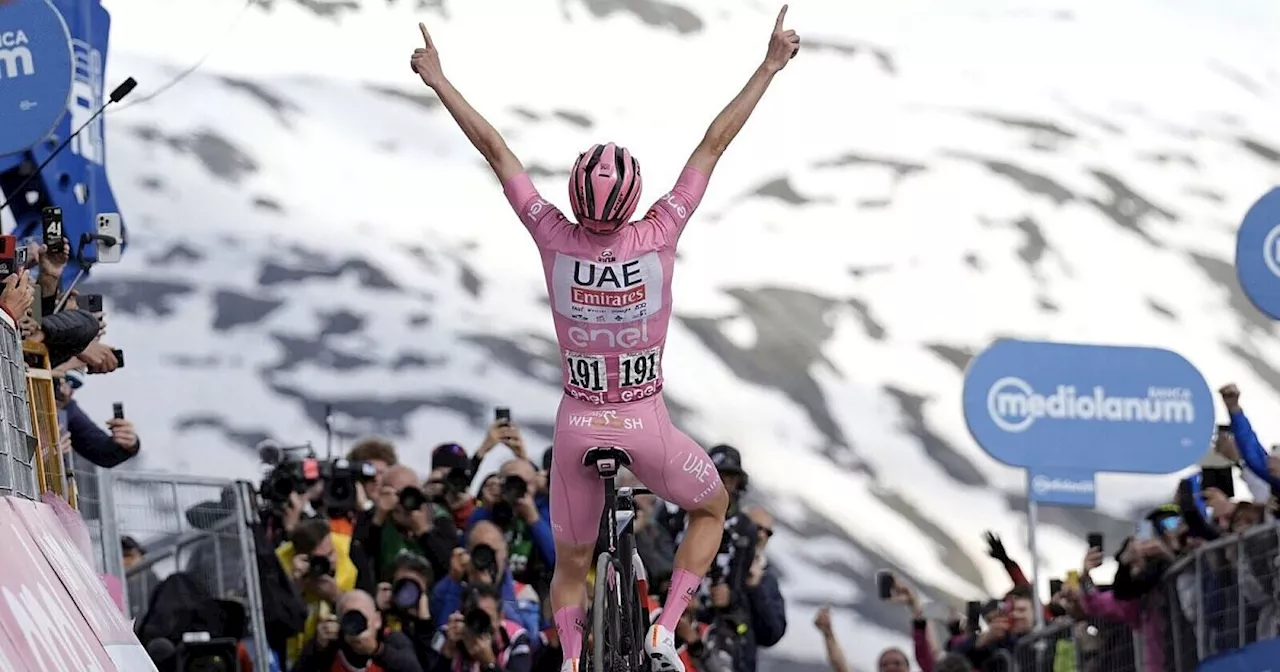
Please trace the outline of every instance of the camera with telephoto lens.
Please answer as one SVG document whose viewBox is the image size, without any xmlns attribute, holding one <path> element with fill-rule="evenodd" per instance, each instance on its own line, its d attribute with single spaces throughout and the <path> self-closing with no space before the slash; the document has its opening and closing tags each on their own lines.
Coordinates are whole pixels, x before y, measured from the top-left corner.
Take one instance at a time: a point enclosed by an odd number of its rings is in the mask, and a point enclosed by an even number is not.
<svg viewBox="0 0 1280 672">
<path fill-rule="evenodd" d="M 336 576 L 336 569 L 330 559 L 325 556 L 310 556 L 308 568 L 305 578 L 311 580 L 319 579 L 324 576 L 328 576 L 332 577 Z"/>
<path fill-rule="evenodd" d="M 342 458 L 338 458 L 324 464 L 321 471 L 325 485 L 321 503 L 330 517 L 341 517 L 355 510 L 358 505 L 357 489 L 360 483 L 372 480 L 377 474 L 375 465 L 365 462 L 352 462 Z"/>
<path fill-rule="evenodd" d="M 391 589 L 392 603 L 393 607 L 401 611 L 410 611 L 418 606 L 424 591 L 422 586 L 414 579 L 404 576 L 393 583 Z"/>
<path fill-rule="evenodd" d="M 237 642 L 234 638 L 224 637 L 214 638 L 207 632 L 188 632 L 183 634 L 181 643 L 176 647 L 176 663 L 174 667 L 178 672 L 237 672 L 239 668 Z"/>
<path fill-rule="evenodd" d="M 308 472 L 307 460 L 289 460 L 276 465 L 267 475 L 261 484 L 260 491 L 262 498 L 271 504 L 280 507 L 287 504 L 292 494 L 305 494 L 317 480 L 308 478 Z"/>
<path fill-rule="evenodd" d="M 353 610 L 344 613 L 341 617 L 339 623 L 339 629 L 342 635 L 349 638 L 357 637 L 364 633 L 369 627 L 369 622 L 366 616 L 361 612 Z"/>
<path fill-rule="evenodd" d="M 528 486 L 525 480 L 519 476 L 513 474 L 505 477 L 501 484 L 500 501 L 494 504 L 492 512 L 493 521 L 499 528 L 503 528 L 514 519 L 516 504 L 528 493 Z"/>
<path fill-rule="evenodd" d="M 430 501 L 422 489 L 410 485 L 401 489 L 398 496 L 400 506 L 406 511 L 411 512 L 419 510 L 426 506 Z"/>
<path fill-rule="evenodd" d="M 470 552 L 470 563 L 472 568 L 476 571 L 492 578 L 496 577 L 497 569 L 497 555 L 494 548 L 485 544 L 477 544 Z"/>
</svg>

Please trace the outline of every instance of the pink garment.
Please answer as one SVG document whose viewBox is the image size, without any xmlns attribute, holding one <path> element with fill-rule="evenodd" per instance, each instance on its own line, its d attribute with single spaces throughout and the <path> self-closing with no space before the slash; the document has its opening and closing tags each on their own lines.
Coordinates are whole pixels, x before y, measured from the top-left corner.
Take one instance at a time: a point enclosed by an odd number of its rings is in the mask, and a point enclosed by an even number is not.
<svg viewBox="0 0 1280 672">
<path fill-rule="evenodd" d="M 508 201 L 530 232 L 540 252 L 562 359 L 562 377 L 565 393 L 558 412 L 554 440 L 550 518 L 555 536 L 570 543 L 587 544 L 596 540 L 603 501 L 603 486 L 595 470 L 582 464 L 583 454 L 592 447 L 609 446 L 625 449 L 632 459 L 631 471 L 658 496 L 685 509 L 695 509 L 720 488 L 720 476 L 702 448 L 672 425 L 662 395 L 662 356 L 672 307 L 671 285 L 678 239 L 705 192 L 708 178 L 687 166 L 671 191 L 658 200 L 641 219 L 607 235 L 592 232 L 568 220 L 560 210 L 541 197 L 527 174 L 520 174 L 503 185 Z"/>
<path fill-rule="evenodd" d="M 1162 623 L 1159 615 L 1150 613 L 1139 600 L 1117 600 L 1111 591 L 1100 591 L 1095 588 L 1081 594 L 1081 606 L 1087 615 L 1109 621 L 1122 623 L 1129 626 L 1134 633 L 1142 635 L 1144 665 L 1146 672 L 1162 672 L 1164 667 L 1163 632 Z"/>
</svg>

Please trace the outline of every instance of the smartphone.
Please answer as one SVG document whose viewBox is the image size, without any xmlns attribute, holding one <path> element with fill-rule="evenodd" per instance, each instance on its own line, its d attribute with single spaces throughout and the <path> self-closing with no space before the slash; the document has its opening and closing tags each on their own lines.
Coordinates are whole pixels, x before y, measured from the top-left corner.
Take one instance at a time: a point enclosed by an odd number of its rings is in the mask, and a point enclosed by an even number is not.
<svg viewBox="0 0 1280 672">
<path fill-rule="evenodd" d="M 1096 548 L 1102 551 L 1104 540 L 1103 534 L 1096 532 L 1090 532 L 1087 537 L 1087 544 L 1088 548 Z"/>
<path fill-rule="evenodd" d="M 103 294 L 86 294 L 77 297 L 77 305 L 87 311 L 93 313 L 99 313 L 103 312 Z"/>
<path fill-rule="evenodd" d="M 896 582 L 894 575 L 891 570 L 878 570 L 876 575 L 877 591 L 879 599 L 886 601 L 892 597 L 892 590 Z"/>
<path fill-rule="evenodd" d="M 977 633 L 980 628 L 980 623 L 982 603 L 978 601 L 968 601 L 966 605 L 966 630 L 971 634 Z"/>
<path fill-rule="evenodd" d="M 6 277 L 17 272 L 22 266 L 18 264 L 17 255 L 17 240 L 15 236 L 11 235 L 0 235 L 0 277 Z"/>
<path fill-rule="evenodd" d="M 117 360 L 117 368 L 123 368 L 125 365 L 125 361 L 122 349 L 113 349 L 112 352 Z"/>
<path fill-rule="evenodd" d="M 49 253 L 59 254 L 65 252 L 64 241 L 65 235 L 62 208 L 49 206 L 42 209 L 42 241 Z"/>
<path fill-rule="evenodd" d="M 1138 528 L 1135 535 L 1136 540 L 1147 541 L 1153 539 L 1155 535 L 1154 524 L 1149 520 L 1144 519 L 1138 524 Z"/>
<path fill-rule="evenodd" d="M 113 417 L 116 419 L 124 419 L 124 413 L 123 406 L 122 402 L 115 402 L 113 405 Z"/>
<path fill-rule="evenodd" d="M 1225 467 L 1201 467 L 1201 482 L 1202 490 L 1212 487 L 1220 490 L 1229 498 L 1234 498 L 1235 494 L 1234 489 L 1234 468 L 1230 466 Z"/>
<path fill-rule="evenodd" d="M 120 213 L 102 213 L 97 216 L 97 235 L 110 238 L 110 244 L 101 238 L 97 242 L 97 263 L 118 263 L 122 260 L 123 240 L 123 227 Z"/>
<path fill-rule="evenodd" d="M 499 407 L 495 409 L 495 421 L 504 424 L 509 424 L 511 420 L 510 409 L 505 407 Z"/>
<path fill-rule="evenodd" d="M 1058 595 L 1062 590 L 1064 586 L 1064 582 L 1059 579 L 1051 579 L 1049 582 L 1050 597 Z"/>
</svg>

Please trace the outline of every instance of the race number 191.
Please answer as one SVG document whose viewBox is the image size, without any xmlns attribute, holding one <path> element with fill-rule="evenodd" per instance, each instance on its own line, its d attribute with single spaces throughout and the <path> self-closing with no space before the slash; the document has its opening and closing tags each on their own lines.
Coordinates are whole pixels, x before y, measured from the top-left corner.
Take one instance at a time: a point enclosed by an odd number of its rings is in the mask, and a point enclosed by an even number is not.
<svg viewBox="0 0 1280 672">
<path fill-rule="evenodd" d="M 565 353 L 569 379 L 569 384 L 573 387 L 593 392 L 604 392 L 607 388 L 606 368 L 604 357 L 596 355 L 584 355 L 573 353 Z"/>
</svg>

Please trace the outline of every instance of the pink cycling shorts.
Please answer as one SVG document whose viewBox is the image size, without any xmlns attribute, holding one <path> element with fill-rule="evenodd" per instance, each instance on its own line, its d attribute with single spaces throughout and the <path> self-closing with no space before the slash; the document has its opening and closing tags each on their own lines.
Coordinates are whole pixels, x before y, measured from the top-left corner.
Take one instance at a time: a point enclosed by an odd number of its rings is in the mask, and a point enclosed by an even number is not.
<svg viewBox="0 0 1280 672">
<path fill-rule="evenodd" d="M 721 487 L 720 475 L 706 452 L 695 442 L 672 425 L 662 393 L 642 400 L 623 404 L 592 404 L 563 396 L 557 415 L 553 444 L 553 462 L 551 470 L 551 520 L 555 538 L 573 544 L 595 544 L 598 535 L 604 500 L 604 485 L 595 467 L 582 465 L 585 453 L 592 447 L 615 447 L 626 451 L 631 459 L 630 472 L 657 496 L 686 510 L 699 510 Z"/>
</svg>

